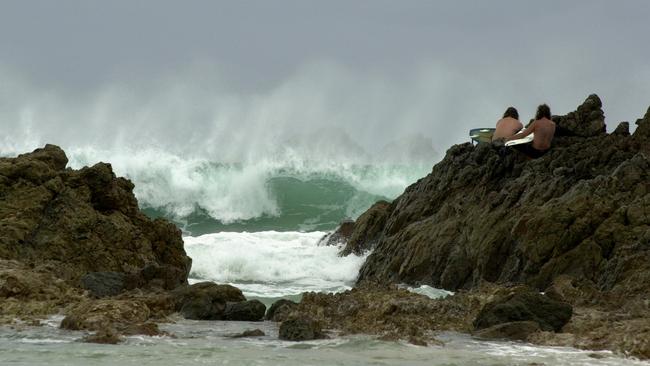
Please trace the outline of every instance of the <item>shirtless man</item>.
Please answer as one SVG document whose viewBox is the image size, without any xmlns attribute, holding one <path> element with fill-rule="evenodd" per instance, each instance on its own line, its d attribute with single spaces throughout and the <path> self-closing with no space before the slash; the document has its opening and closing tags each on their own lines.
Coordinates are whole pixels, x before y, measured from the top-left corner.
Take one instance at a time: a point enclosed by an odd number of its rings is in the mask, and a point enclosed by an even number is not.
<svg viewBox="0 0 650 366">
<path fill-rule="evenodd" d="M 492 141 L 495 142 L 499 141 L 503 142 L 507 138 L 514 135 L 523 128 L 523 124 L 519 121 L 519 117 L 518 112 L 514 107 L 509 107 L 505 112 L 502 118 L 498 121 L 496 125 L 496 129 L 492 137 Z"/>
<path fill-rule="evenodd" d="M 543 104 L 538 107 L 535 119 L 525 130 L 510 137 L 506 138 L 506 141 L 520 139 L 534 132 L 534 136 L 532 146 L 528 144 L 516 145 L 514 147 L 532 158 L 537 158 L 542 156 L 550 149 L 552 139 L 553 139 L 556 127 L 555 123 L 551 119 L 551 112 L 549 106 L 545 104 Z"/>
</svg>

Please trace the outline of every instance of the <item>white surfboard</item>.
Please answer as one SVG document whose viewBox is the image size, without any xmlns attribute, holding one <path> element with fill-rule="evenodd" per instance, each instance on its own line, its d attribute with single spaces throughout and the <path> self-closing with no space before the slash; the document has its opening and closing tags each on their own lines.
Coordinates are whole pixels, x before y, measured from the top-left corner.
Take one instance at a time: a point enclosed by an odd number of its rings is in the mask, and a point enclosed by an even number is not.
<svg viewBox="0 0 650 366">
<path fill-rule="evenodd" d="M 530 143 L 533 141 L 534 137 L 534 133 L 531 133 L 531 134 L 523 138 L 509 141 L 505 143 L 505 146 L 510 146 L 523 144 Z"/>
</svg>

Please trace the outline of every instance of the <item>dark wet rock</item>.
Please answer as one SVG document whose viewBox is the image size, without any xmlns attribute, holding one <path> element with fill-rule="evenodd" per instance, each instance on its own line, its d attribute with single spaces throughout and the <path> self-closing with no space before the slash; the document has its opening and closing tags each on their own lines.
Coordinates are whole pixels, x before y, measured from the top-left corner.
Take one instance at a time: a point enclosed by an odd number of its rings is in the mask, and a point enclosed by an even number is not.
<svg viewBox="0 0 650 366">
<path fill-rule="evenodd" d="M 340 224 L 335 231 L 331 233 L 326 235 L 321 239 L 319 243 L 320 245 L 335 246 L 339 246 L 345 244 L 349 239 L 351 234 L 354 229 L 354 221 L 348 220 L 340 223 Z"/>
<path fill-rule="evenodd" d="M 187 319 L 202 320 L 219 320 L 223 319 L 227 303 L 232 302 L 234 303 L 247 301 L 239 289 L 233 286 L 216 284 L 211 282 L 202 282 L 187 286 L 179 287 L 173 291 L 177 310 Z"/>
<path fill-rule="evenodd" d="M 281 323 L 279 330 L 279 338 L 283 340 L 294 341 L 304 341 L 322 338 L 324 337 L 320 324 L 316 321 L 306 318 L 292 318 Z"/>
<path fill-rule="evenodd" d="M 224 311 L 222 319 L 224 320 L 245 321 L 259 321 L 263 320 L 266 310 L 266 306 L 258 300 L 247 300 L 249 301 L 237 302 L 228 302 Z"/>
<path fill-rule="evenodd" d="M 230 338 L 243 338 L 256 337 L 260 337 L 265 336 L 265 334 L 262 330 L 258 329 L 253 329 L 255 330 L 247 330 L 239 334 L 235 334 L 230 336 Z"/>
<path fill-rule="evenodd" d="M 530 335 L 535 333 L 541 331 L 539 324 L 534 321 L 515 321 L 513 322 L 502 323 L 486 328 L 482 329 L 474 333 L 474 335 L 480 338 L 491 339 L 499 339 L 518 340 L 523 341 L 527 340 Z"/>
<path fill-rule="evenodd" d="M 552 299 L 549 297 L 528 289 L 522 289 L 485 304 L 476 318 L 474 322 L 474 327 L 478 330 L 505 323 L 525 321 L 532 321 L 537 323 L 542 330 L 549 331 L 560 331 L 563 326 L 570 320 L 573 310 L 570 304 Z"/>
<path fill-rule="evenodd" d="M 181 233 L 173 224 L 161 219 L 151 220 L 139 211 L 132 184 L 128 179 L 115 177 L 110 164 L 101 163 L 78 170 L 65 169 L 67 158 L 61 149 L 53 145 L 47 145 L 43 148 L 14 158 L 0 158 L 0 258 L 13 259 L 36 266 L 45 263 L 52 264 L 51 272 L 75 286 L 79 286 L 81 277 L 91 272 L 109 272 L 137 274 L 145 267 L 151 265 L 174 269 L 174 278 L 153 278 L 141 286 L 148 286 L 150 281 L 161 283 L 168 289 L 186 283 L 191 261 L 184 251 Z"/>
<path fill-rule="evenodd" d="M 125 290 L 125 280 L 126 274 L 117 272 L 92 272 L 85 275 L 81 278 L 82 289 L 83 288 L 89 291 L 91 295 L 98 298 L 117 295 Z"/>
<path fill-rule="evenodd" d="M 272 304 L 267 311 L 265 315 L 265 319 L 276 322 L 281 322 L 287 319 L 291 313 L 299 304 L 295 302 L 287 299 L 280 299 Z"/>
<path fill-rule="evenodd" d="M 385 201 L 379 201 L 374 204 L 356 220 L 350 229 L 352 229 L 348 235 L 345 247 L 340 254 L 346 256 L 351 254 L 360 255 L 369 250 L 373 249 L 380 237 L 387 218 L 390 212 L 391 207 L 389 203 Z"/>
</svg>

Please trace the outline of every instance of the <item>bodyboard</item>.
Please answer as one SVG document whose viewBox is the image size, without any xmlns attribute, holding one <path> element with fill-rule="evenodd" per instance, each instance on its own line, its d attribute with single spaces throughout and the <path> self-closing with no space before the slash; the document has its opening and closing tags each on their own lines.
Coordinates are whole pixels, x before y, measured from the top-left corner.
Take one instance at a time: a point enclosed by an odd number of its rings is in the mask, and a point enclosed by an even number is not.
<svg viewBox="0 0 650 366">
<path fill-rule="evenodd" d="M 517 145 L 530 143 L 533 141 L 534 137 L 534 133 L 531 133 L 531 134 L 523 138 L 509 141 L 505 143 L 505 146 L 512 146 Z"/>
</svg>

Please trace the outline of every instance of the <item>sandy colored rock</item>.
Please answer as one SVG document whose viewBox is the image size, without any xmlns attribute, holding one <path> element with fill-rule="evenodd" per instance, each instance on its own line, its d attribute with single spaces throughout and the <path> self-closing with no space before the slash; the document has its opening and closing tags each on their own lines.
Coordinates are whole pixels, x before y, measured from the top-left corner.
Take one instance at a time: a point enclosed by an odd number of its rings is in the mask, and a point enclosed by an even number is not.
<svg viewBox="0 0 650 366">
<path fill-rule="evenodd" d="M 14 158 L 0 158 L 0 258 L 13 259 L 36 266 L 46 262 L 57 263 L 52 269 L 57 277 L 64 279 L 74 286 L 79 286 L 79 278 L 90 272 L 106 272 L 137 273 L 148 265 L 175 267 L 176 279 L 164 278 L 156 283 L 170 289 L 186 283 L 191 261 L 184 251 L 181 233 L 173 224 L 161 219 L 151 220 L 139 211 L 132 184 L 128 179 L 115 177 L 110 164 L 101 163 L 78 170 L 65 169 L 67 158 L 61 149 L 53 145 L 47 145 L 43 148 Z"/>
</svg>

